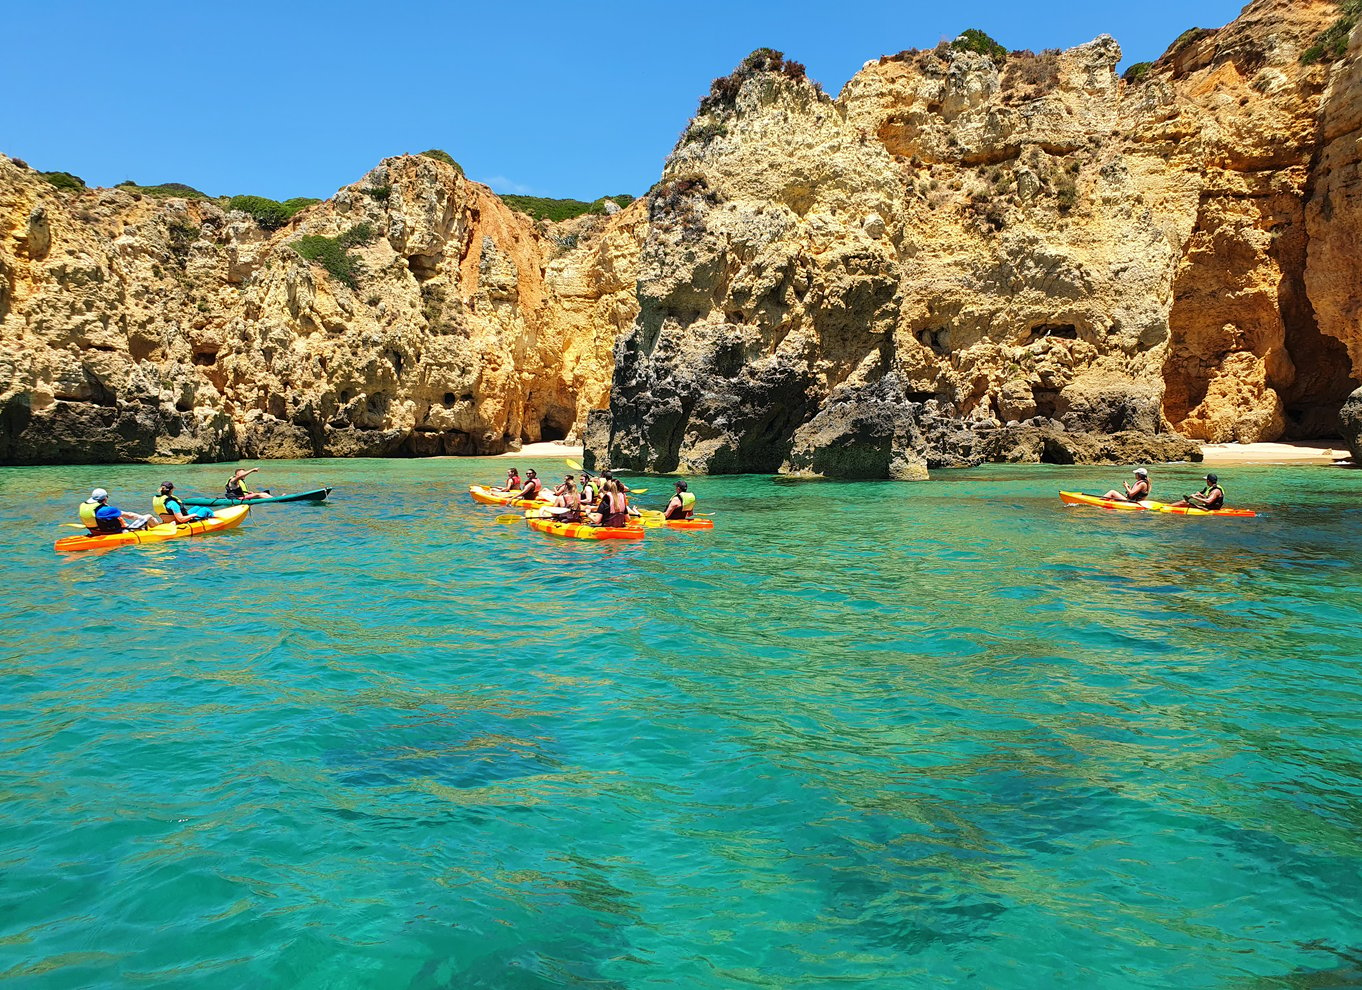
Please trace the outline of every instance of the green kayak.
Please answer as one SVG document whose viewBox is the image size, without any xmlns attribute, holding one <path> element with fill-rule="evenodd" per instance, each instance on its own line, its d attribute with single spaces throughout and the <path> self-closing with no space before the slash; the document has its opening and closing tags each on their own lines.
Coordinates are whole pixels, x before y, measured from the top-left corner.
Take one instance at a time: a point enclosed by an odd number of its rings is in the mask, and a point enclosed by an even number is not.
<svg viewBox="0 0 1362 990">
<path fill-rule="evenodd" d="M 269 503 L 302 502 L 323 502 L 333 490 L 329 487 L 300 493 L 245 500 L 222 497 L 186 497 L 181 500 L 185 506 L 216 507 L 239 505 L 256 506 Z"/>
</svg>

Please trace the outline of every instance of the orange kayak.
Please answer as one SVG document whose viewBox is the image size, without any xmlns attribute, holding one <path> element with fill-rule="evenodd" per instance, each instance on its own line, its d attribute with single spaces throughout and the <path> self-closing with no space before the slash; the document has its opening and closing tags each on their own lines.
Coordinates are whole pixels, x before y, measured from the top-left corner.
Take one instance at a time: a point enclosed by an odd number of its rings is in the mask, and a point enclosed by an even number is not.
<svg viewBox="0 0 1362 990">
<path fill-rule="evenodd" d="M 469 490 L 471 497 L 476 501 L 483 505 L 506 506 L 525 508 L 535 508 L 549 504 L 544 500 L 530 500 L 515 498 L 505 493 L 495 491 L 485 486 L 473 485 Z"/>
<path fill-rule="evenodd" d="M 691 519 L 660 520 L 661 527 L 683 530 L 712 530 L 714 526 L 713 520 L 693 518 Z"/>
<path fill-rule="evenodd" d="M 1256 517 L 1256 512 L 1245 509 L 1230 509 L 1208 510 L 1186 507 L 1177 507 L 1161 502 L 1150 500 L 1131 502 L 1123 500 L 1112 500 L 1082 493 L 1061 491 L 1059 495 L 1063 503 L 1087 505 L 1108 509 L 1134 511 L 1155 511 L 1164 513 L 1203 516 Z"/>
<path fill-rule="evenodd" d="M 105 549 L 128 545 L 163 542 L 168 540 L 229 530 L 238 527 L 249 513 L 250 507 L 245 505 L 216 510 L 211 518 L 186 524 L 167 523 L 149 527 L 145 530 L 94 535 L 76 535 L 57 540 L 54 545 L 55 551 L 66 552 Z"/>
<path fill-rule="evenodd" d="M 531 529 L 554 536 L 587 540 L 643 540 L 645 530 L 640 526 L 616 527 L 601 527 L 578 523 L 565 523 L 543 518 L 527 517 L 526 521 Z"/>
</svg>

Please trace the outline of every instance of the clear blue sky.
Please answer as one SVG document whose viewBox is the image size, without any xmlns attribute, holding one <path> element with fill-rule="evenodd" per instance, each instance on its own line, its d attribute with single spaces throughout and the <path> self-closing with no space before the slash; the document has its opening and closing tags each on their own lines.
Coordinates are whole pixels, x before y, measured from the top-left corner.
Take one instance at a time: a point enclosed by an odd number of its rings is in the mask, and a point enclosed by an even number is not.
<svg viewBox="0 0 1362 990">
<path fill-rule="evenodd" d="M 1123 46 L 1126 63 L 1154 59 L 1186 27 L 1217 27 L 1238 16 L 1240 0 L 1149 0 L 1122 4 L 1074 0 L 880 0 L 836 3 L 691 0 L 687 3 L 623 2 L 419 3 L 293 2 L 71 2 L 11 3 L 3 16 L 5 71 L 0 109 L 0 150 L 44 170 L 71 170 L 93 185 L 182 181 L 213 194 L 326 197 L 389 155 L 438 147 L 450 152 L 472 177 L 505 191 L 582 198 L 646 191 L 712 78 L 725 74 L 752 48 L 767 46 L 783 50 L 834 95 L 867 59 L 913 47 L 929 47 L 970 27 L 981 27 L 1010 49 L 1068 47 L 1110 32 Z"/>
</svg>

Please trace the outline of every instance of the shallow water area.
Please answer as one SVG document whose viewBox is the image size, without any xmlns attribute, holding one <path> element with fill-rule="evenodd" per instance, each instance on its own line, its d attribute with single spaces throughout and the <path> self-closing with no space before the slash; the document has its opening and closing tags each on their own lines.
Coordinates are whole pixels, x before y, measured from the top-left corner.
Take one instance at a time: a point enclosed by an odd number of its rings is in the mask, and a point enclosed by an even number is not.
<svg viewBox="0 0 1362 990">
<path fill-rule="evenodd" d="M 145 512 L 163 476 L 185 493 L 220 489 L 226 466 L 0 468 L 0 545 L 9 563 L 0 598 L 0 982 L 20 987 L 822 987 L 869 980 L 882 987 L 1291 987 L 1355 985 L 1362 976 L 1362 472 L 1322 466 L 1218 468 L 1232 503 L 1263 509 L 1259 519 L 1209 519 L 1061 506 L 1059 488 L 1102 492 L 1130 474 L 1120 468 L 996 466 L 939 474 L 925 484 L 841 483 L 750 477 L 693 479 L 713 532 L 650 530 L 639 544 L 553 540 L 468 499 L 467 484 L 505 477 L 505 460 L 264 462 L 258 484 L 291 491 L 335 485 L 330 503 L 261 506 L 234 532 L 94 554 L 53 553 L 79 500 L 98 484 L 122 507 Z M 1155 498 L 1197 489 L 1203 468 L 1154 467 Z M 631 478 L 645 506 L 665 503 L 671 479 Z M 556 479 L 562 463 L 518 461 Z"/>
</svg>

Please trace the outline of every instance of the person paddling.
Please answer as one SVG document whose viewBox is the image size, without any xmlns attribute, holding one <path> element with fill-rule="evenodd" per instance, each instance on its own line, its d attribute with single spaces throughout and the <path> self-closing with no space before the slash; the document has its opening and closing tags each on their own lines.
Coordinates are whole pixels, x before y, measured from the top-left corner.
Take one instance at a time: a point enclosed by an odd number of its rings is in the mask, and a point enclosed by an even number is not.
<svg viewBox="0 0 1362 990">
<path fill-rule="evenodd" d="M 526 500 L 538 500 L 541 498 L 542 484 L 537 476 L 537 472 L 533 469 L 527 469 L 525 485 L 519 493 L 518 498 Z"/>
<path fill-rule="evenodd" d="M 80 522 L 84 524 L 92 535 L 141 530 L 151 525 L 155 520 L 153 516 L 133 513 L 126 513 L 108 504 L 109 496 L 108 492 L 100 487 L 92 491 L 90 499 L 81 503 L 79 510 Z"/>
<path fill-rule="evenodd" d="M 248 490 L 244 485 L 244 479 L 251 474 L 258 472 L 259 468 L 237 469 L 227 483 L 224 490 L 226 498 L 237 500 L 249 500 L 272 497 L 269 489 L 259 492 Z"/>
<path fill-rule="evenodd" d="M 153 511 L 163 523 L 186 524 L 212 517 L 212 511 L 206 508 L 187 509 L 174 493 L 174 484 L 170 481 L 166 481 L 161 484 L 159 494 L 153 498 Z"/>
<path fill-rule="evenodd" d="M 670 520 L 677 519 L 693 519 L 696 500 L 696 496 L 688 491 L 688 482 L 683 480 L 675 483 L 675 494 L 669 502 L 664 512 L 664 519 Z"/>
<path fill-rule="evenodd" d="M 1135 484 L 1123 483 L 1124 493 L 1111 490 L 1101 497 L 1105 499 L 1136 502 L 1148 499 L 1152 491 L 1147 468 L 1137 468 L 1132 473 L 1136 476 Z"/>
<path fill-rule="evenodd" d="M 1225 495 L 1218 482 L 1218 476 L 1214 473 L 1209 473 L 1203 477 L 1206 484 L 1198 493 L 1185 496 L 1182 500 L 1172 503 L 1172 507 L 1185 508 L 1196 508 L 1214 512 L 1224 507 Z"/>
</svg>

